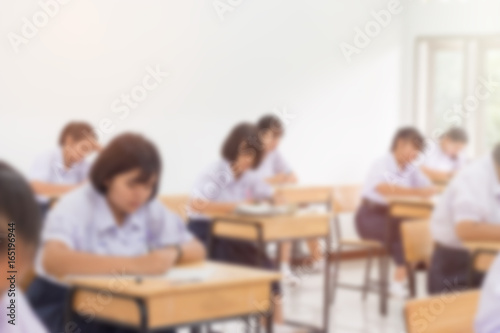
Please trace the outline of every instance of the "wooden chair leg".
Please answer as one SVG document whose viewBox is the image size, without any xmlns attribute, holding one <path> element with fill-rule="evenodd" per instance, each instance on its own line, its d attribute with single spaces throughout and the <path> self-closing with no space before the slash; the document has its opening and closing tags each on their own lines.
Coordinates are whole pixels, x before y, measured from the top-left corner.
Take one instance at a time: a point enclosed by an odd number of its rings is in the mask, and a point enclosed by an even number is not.
<svg viewBox="0 0 500 333">
<path fill-rule="evenodd" d="M 341 256 L 342 250 L 340 245 L 339 244 L 337 248 L 333 253 L 333 264 L 330 269 L 333 269 L 332 279 L 332 283 L 330 295 L 330 302 L 331 306 L 334 303 L 337 289 L 339 271 L 340 271 Z M 328 255 L 326 259 L 327 261 L 328 259 Z"/>
<path fill-rule="evenodd" d="M 407 263 L 406 266 L 406 268 L 408 276 L 409 287 L 410 295 L 411 298 L 415 298 L 416 296 L 416 277 L 415 270 L 412 266 L 411 264 Z"/>
<path fill-rule="evenodd" d="M 362 299 L 366 301 L 367 296 L 370 286 L 371 269 L 373 258 L 373 253 L 371 249 L 370 249 L 367 256 L 366 261 L 365 271 L 364 282 L 362 292 Z"/>
</svg>

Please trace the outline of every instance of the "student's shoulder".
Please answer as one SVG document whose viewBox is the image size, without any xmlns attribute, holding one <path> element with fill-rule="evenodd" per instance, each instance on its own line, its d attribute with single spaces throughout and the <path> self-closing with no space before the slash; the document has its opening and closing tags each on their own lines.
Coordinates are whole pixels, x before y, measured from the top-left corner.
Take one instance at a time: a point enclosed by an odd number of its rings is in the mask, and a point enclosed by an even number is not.
<svg viewBox="0 0 500 333">
<path fill-rule="evenodd" d="M 65 213 L 78 214 L 76 213 L 86 214 L 93 210 L 95 203 L 99 196 L 98 192 L 94 189 L 92 185 L 87 183 L 60 197 L 52 210 L 58 213 Z"/>
<path fill-rule="evenodd" d="M 37 154 L 35 158 L 35 163 L 40 162 L 53 162 L 57 160 L 59 155 L 61 154 L 60 149 L 61 148 L 51 148 L 53 149 L 48 149 Z"/>
</svg>

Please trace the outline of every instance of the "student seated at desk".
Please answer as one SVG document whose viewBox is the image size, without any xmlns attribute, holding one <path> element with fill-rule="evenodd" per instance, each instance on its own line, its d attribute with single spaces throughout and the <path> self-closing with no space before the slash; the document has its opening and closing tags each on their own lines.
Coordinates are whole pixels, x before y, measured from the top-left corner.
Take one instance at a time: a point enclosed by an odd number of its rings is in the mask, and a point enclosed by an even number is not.
<svg viewBox="0 0 500 333">
<path fill-rule="evenodd" d="M 272 199 L 273 194 L 272 187 L 250 170 L 258 168 L 262 155 L 262 148 L 258 136 L 257 128 L 253 125 L 246 123 L 241 123 L 232 129 L 222 147 L 222 159 L 209 167 L 198 179 L 191 194 L 189 209 L 189 228 L 195 236 L 207 245 L 210 237 L 211 227 L 211 216 L 232 213 L 239 204 Z M 231 263 L 258 266 L 259 250 L 253 243 L 234 240 L 215 239 L 211 258 Z M 273 265 L 270 260 L 266 257 L 266 267 L 270 269 Z M 275 285 L 275 293 L 279 293 L 279 287 Z M 275 312 L 280 317 L 280 312 L 277 308 Z"/>
<path fill-rule="evenodd" d="M 63 332 L 65 324 L 63 319 L 65 300 L 68 290 L 59 280 L 69 275 L 110 275 L 114 274 L 135 275 L 162 275 L 176 264 L 203 260 L 205 256 L 204 248 L 188 231 L 181 218 L 167 210 L 156 197 L 161 171 L 161 161 L 158 151 L 152 143 L 141 136 L 133 134 L 123 134 L 113 139 L 100 154 L 93 165 L 90 175 L 90 182 L 63 197 L 55 208 L 50 211 L 46 219 L 42 235 L 42 246 L 37 257 L 37 278 L 28 290 L 31 303 L 44 323 L 55 333 Z M 94 322 L 87 323 L 82 319 L 76 324 L 85 332 L 130 332 Z"/>
<path fill-rule="evenodd" d="M 496 333 L 500 332 L 500 258 L 499 254 L 490 268 L 487 276 L 483 284 L 481 293 L 480 302 L 475 322 L 475 333 Z"/>
<path fill-rule="evenodd" d="M 468 266 L 470 262 L 470 254 L 464 247 L 462 243 L 466 241 L 500 241 L 500 144 L 498 144 L 491 153 L 473 162 L 460 171 L 446 189 L 435 209 L 431 221 L 431 231 L 436 244 L 429 272 L 429 283 L 428 288 L 430 293 L 438 293 L 462 289 L 467 286 L 467 280 Z M 481 281 L 481 275 L 474 275 L 473 280 L 473 286 L 479 286 Z"/>
<path fill-rule="evenodd" d="M 87 179 L 88 171 L 91 165 L 84 159 L 91 153 L 99 149 L 97 142 L 97 137 L 91 125 L 84 122 L 71 122 L 64 127 L 59 138 L 59 147 L 53 149 L 37 157 L 31 169 L 29 176 L 33 190 L 38 195 L 37 199 L 41 208 L 42 216 L 44 216 L 50 204 L 51 199 L 58 197 L 72 190 L 82 184 Z"/>
<path fill-rule="evenodd" d="M 364 239 L 377 240 L 385 243 L 387 229 L 390 246 L 387 250 L 392 256 L 397 266 L 393 282 L 390 288 L 391 293 L 397 296 L 403 296 L 407 291 L 404 285 L 406 274 L 404 255 L 400 235 L 400 225 L 403 220 L 394 218 L 389 215 L 387 199 L 388 196 L 420 196 L 427 197 L 436 193 L 436 189 L 432 187 L 430 181 L 414 163 L 425 147 L 424 138 L 415 128 L 407 127 L 399 130 L 394 137 L 391 152 L 375 162 L 368 175 L 367 180 L 362 191 L 362 203 L 356 214 L 356 224 L 359 235 Z"/>
<path fill-rule="evenodd" d="M 0 333 L 42 333 L 46 332 L 43 326 L 31 309 L 28 302 L 19 287 L 12 288 L 11 282 L 19 283 L 27 270 L 31 267 L 38 241 L 41 224 L 38 208 L 33 194 L 26 180 L 17 172 L 6 164 L 0 161 L 0 267 L 2 274 L 0 281 L 0 306 L 3 313 L 0 322 Z M 9 256 L 9 251 L 15 251 L 15 267 L 11 267 Z M 18 271 L 13 282 L 8 279 L 11 275 L 8 271 Z M 13 305 L 15 309 L 15 317 L 9 317 L 10 309 Z M 13 223 L 15 238 L 10 235 Z M 12 300 L 16 302 L 11 305 Z"/>
<path fill-rule="evenodd" d="M 466 159 L 463 153 L 468 141 L 468 136 L 464 129 L 455 127 L 453 127 L 443 134 L 440 139 L 439 144 L 430 148 L 422 166 L 422 170 L 435 184 L 446 184 L 456 173 L 460 168 L 464 166 Z"/>
<path fill-rule="evenodd" d="M 295 184 L 297 181 L 297 177 L 278 149 L 278 147 L 284 134 L 284 127 L 282 122 L 277 116 L 269 115 L 265 115 L 257 123 L 260 138 L 264 149 L 262 162 L 255 171 L 258 176 L 269 184 L 273 185 L 277 185 Z M 290 266 L 292 247 L 292 242 L 281 243 L 281 271 L 286 283 L 291 285 L 295 285 L 299 283 L 300 279 L 293 274 Z M 324 261 L 322 257 L 318 241 L 316 240 L 311 240 L 307 242 L 314 263 L 312 268 L 317 271 L 324 267 Z"/>
</svg>

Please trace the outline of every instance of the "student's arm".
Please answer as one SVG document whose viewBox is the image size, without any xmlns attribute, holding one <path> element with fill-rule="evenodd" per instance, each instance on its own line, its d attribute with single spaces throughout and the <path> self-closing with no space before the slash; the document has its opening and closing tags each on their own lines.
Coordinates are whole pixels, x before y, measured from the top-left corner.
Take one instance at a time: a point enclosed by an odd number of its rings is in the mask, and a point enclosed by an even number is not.
<svg viewBox="0 0 500 333">
<path fill-rule="evenodd" d="M 438 193 L 437 189 L 434 187 L 427 187 L 415 188 L 405 187 L 389 183 L 382 183 L 377 185 L 375 189 L 379 193 L 384 196 L 416 196 L 429 197 Z"/>
<path fill-rule="evenodd" d="M 433 169 L 423 166 L 422 165 L 421 169 L 424 174 L 432 181 L 435 183 L 447 183 L 453 177 L 454 173 L 452 172 L 444 172 Z"/>
<path fill-rule="evenodd" d="M 283 173 L 279 173 L 281 174 L 276 174 L 275 176 L 267 178 L 266 181 L 268 184 L 272 185 L 293 184 L 297 183 L 298 179 L 294 173 L 289 173 L 287 174 Z"/>
<path fill-rule="evenodd" d="M 181 245 L 182 251 L 182 256 L 179 261 L 179 263 L 189 263 L 199 261 L 203 261 L 206 257 L 206 253 L 205 248 L 202 243 L 195 239 L 192 240 Z"/>
<path fill-rule="evenodd" d="M 455 230 L 460 239 L 465 242 L 478 241 L 498 241 L 500 238 L 500 225 L 491 223 L 479 223 L 475 221 L 461 221 L 456 225 Z"/>
<path fill-rule="evenodd" d="M 43 246 L 42 264 L 46 272 L 53 276 L 61 278 L 68 275 L 90 275 L 111 274 L 119 272 L 124 274 L 137 275 L 141 274 L 146 275 L 152 275 L 165 273 L 175 262 L 177 255 L 177 251 L 173 248 L 165 248 L 153 251 L 143 256 L 131 257 L 104 256 L 75 251 L 63 242 L 55 240 L 49 241 Z M 187 252 L 190 257 L 193 251 L 188 248 Z"/>
<path fill-rule="evenodd" d="M 34 192 L 37 194 L 49 197 L 55 197 L 60 196 L 74 189 L 81 185 L 79 184 L 65 185 L 48 183 L 36 180 L 32 180 L 30 184 Z"/>
</svg>

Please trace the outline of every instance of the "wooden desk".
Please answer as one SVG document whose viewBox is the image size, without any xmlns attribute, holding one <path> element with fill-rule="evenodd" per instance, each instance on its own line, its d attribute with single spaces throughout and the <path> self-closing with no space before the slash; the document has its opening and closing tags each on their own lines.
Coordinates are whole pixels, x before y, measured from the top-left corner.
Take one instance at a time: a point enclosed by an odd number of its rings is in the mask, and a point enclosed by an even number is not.
<svg viewBox="0 0 500 333">
<path fill-rule="evenodd" d="M 244 318 L 254 315 L 266 317 L 268 332 L 272 330 L 272 321 L 273 309 L 271 283 L 281 279 L 278 273 L 238 266 L 209 262 L 205 264 L 215 271 L 207 280 L 196 282 L 174 283 L 168 279 L 156 278 L 144 278 L 143 282 L 138 282 L 132 277 L 75 278 L 66 280 L 70 283 L 71 291 L 67 306 L 67 322 L 71 323 L 71 318 L 76 312 L 86 318 L 94 316 L 99 320 L 137 329 L 143 333 L 162 328 L 170 328 L 198 323 L 203 323 L 240 317 Z"/>
<path fill-rule="evenodd" d="M 399 218 L 422 219 L 429 218 L 435 205 L 433 200 L 429 198 L 413 197 L 389 197 L 387 198 L 389 206 L 389 209 L 391 216 Z"/>
<path fill-rule="evenodd" d="M 284 241 L 303 240 L 309 239 L 324 238 L 326 247 L 325 253 L 329 255 L 331 248 L 330 223 L 332 219 L 332 215 L 328 213 L 305 213 L 298 212 L 288 215 L 264 216 L 253 216 L 232 214 L 214 217 L 212 224 L 211 237 L 246 241 L 256 243 L 259 249 L 259 261 L 263 264 L 265 256 L 267 243 L 277 243 L 278 253 L 278 262 L 281 257 L 281 248 L 280 243 Z M 323 324 L 322 328 L 315 327 L 305 324 L 287 320 L 288 324 L 309 328 L 314 331 L 327 332 L 329 323 L 330 278 L 330 265 L 329 260 L 325 260 L 324 292 L 323 299 Z M 211 239 L 209 247 L 209 252 L 213 251 L 213 242 Z"/>
<path fill-rule="evenodd" d="M 482 272 L 487 272 L 489 268 L 493 262 L 500 251 L 500 241 L 498 242 L 467 242 L 463 245 L 471 252 L 471 261 L 469 267 L 468 275 L 469 281 L 469 285 L 472 285 L 473 275 L 475 271 Z"/>
<path fill-rule="evenodd" d="M 292 185 L 284 185 L 275 187 L 275 192 L 282 196 L 285 202 L 292 204 L 307 204 L 318 203 L 325 204 L 329 206 L 332 204 L 333 192 L 333 186 L 314 186 Z"/>
</svg>

